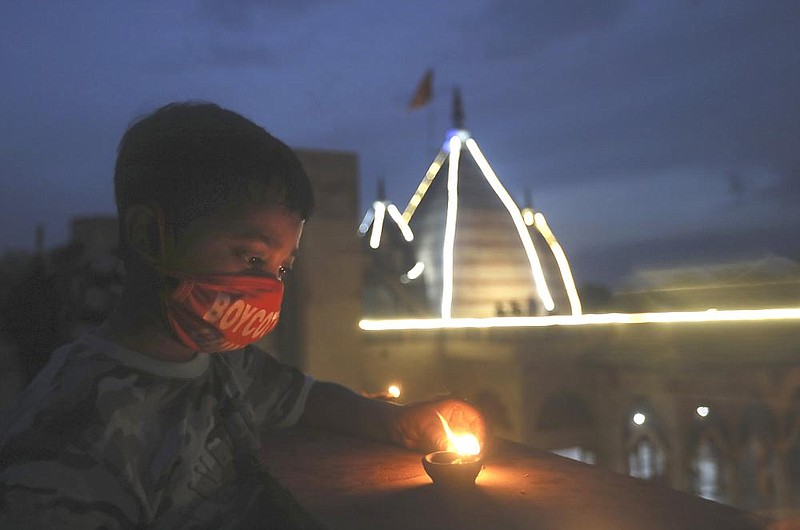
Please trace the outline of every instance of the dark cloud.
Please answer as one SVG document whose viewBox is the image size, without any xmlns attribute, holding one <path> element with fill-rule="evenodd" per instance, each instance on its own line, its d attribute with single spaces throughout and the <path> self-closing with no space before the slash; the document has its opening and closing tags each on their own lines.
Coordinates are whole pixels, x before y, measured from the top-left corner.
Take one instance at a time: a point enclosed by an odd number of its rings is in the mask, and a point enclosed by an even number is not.
<svg viewBox="0 0 800 530">
<path fill-rule="evenodd" d="M 728 230 L 697 230 L 693 233 L 624 242 L 618 244 L 578 251 L 568 254 L 577 284 L 597 283 L 613 286 L 621 286 L 635 271 L 656 268 L 713 265 L 728 262 L 752 260 L 770 256 L 783 256 L 800 261 L 800 248 L 792 242 L 796 238 L 798 226 L 786 225 L 781 226 Z"/>
<path fill-rule="evenodd" d="M 613 24 L 630 6 L 631 0 L 612 0 L 599 2 L 594 0 L 567 0 L 555 2 L 547 0 L 500 0 L 488 2 L 477 12 L 465 14 L 456 19 L 457 26 L 471 41 L 482 43 L 478 48 L 490 59 L 520 57 L 526 57 L 548 45 L 561 40 L 603 29 Z"/>
<path fill-rule="evenodd" d="M 748 190 L 745 182 L 741 174 L 736 171 L 730 171 L 727 176 L 727 181 L 730 194 L 736 204 L 740 204 L 744 200 Z"/>
<path fill-rule="evenodd" d="M 780 175 L 780 180 L 763 191 L 764 197 L 772 203 L 791 210 L 796 213 L 800 212 L 800 161 L 797 164 Z M 797 234 L 800 235 L 800 230 Z"/>
<path fill-rule="evenodd" d="M 621 4 L 598 19 L 590 38 L 585 29 L 571 34 L 569 25 L 547 35 L 552 39 L 578 36 L 570 45 L 552 47 L 518 57 L 514 67 L 506 65 L 501 71 L 513 73 L 519 84 L 498 80 L 498 94 L 485 98 L 480 107 L 493 109 L 489 120 L 507 124 L 501 143 L 511 152 L 525 153 L 516 166 L 532 168 L 553 186 L 560 182 L 594 178 L 627 179 L 669 168 L 694 168 L 746 170 L 755 167 L 784 172 L 793 165 L 800 132 L 800 69 L 796 68 L 800 37 L 795 22 L 800 16 L 800 4 L 706 2 L 696 5 L 685 3 L 662 4 L 658 12 L 643 2 L 627 9 Z M 492 27 L 486 40 L 500 39 L 503 27 Z M 510 15 L 486 17 L 486 24 L 501 24 L 497 21 Z M 536 16 L 535 8 L 526 15 L 519 13 L 519 21 Z M 477 36 L 476 47 L 487 45 Z M 527 97 L 527 107 L 519 105 Z"/>
<path fill-rule="evenodd" d="M 741 233 L 755 225 L 784 237 L 800 226 L 797 146 L 800 140 L 800 73 L 798 67 L 800 2 L 706 2 L 463 0 L 457 3 L 355 1 L 179 0 L 156 10 L 133 2 L 118 4 L 88 3 L 80 10 L 56 3 L 44 10 L 34 2 L 17 3 L 0 17 L 0 70 L 15 73 L 4 81 L 0 109 L 0 154 L 14 152 L 13 161 L 0 160 L 20 178 L 5 180 L 0 198 L 6 211 L 0 247 L 18 240 L 28 243 L 35 222 L 64 223 L 69 216 L 108 203 L 115 143 L 130 118 L 171 100 L 208 99 L 244 113 L 294 145 L 358 152 L 365 200 L 373 200 L 375 176 L 386 175 L 392 199 L 403 204 L 413 192 L 448 127 L 450 87 L 462 86 L 468 126 L 509 191 L 519 198 L 526 187 L 550 218 L 571 258 L 607 241 L 638 258 L 650 255 L 640 235 L 679 239 L 689 234 Z M 436 69 L 436 99 L 420 112 L 407 112 L 407 101 L 425 68 Z M 726 245 L 759 244 L 759 237 L 741 239 L 718 237 Z M 36 208 L 18 207 L 35 201 Z"/>
<path fill-rule="evenodd" d="M 160 73 L 182 74 L 191 72 L 207 73 L 209 69 L 220 70 L 260 69 L 264 71 L 270 71 L 283 67 L 286 63 L 285 56 L 272 48 L 258 43 L 240 42 L 225 43 L 216 41 L 209 41 L 204 43 L 199 48 L 165 57 L 156 58 L 153 63 L 154 69 Z"/>
<path fill-rule="evenodd" d="M 228 30 L 235 31 L 254 29 L 259 27 L 259 23 L 271 17 L 281 17 L 302 14 L 328 3 L 324 0 L 200 0 L 198 4 L 200 16 Z"/>
</svg>

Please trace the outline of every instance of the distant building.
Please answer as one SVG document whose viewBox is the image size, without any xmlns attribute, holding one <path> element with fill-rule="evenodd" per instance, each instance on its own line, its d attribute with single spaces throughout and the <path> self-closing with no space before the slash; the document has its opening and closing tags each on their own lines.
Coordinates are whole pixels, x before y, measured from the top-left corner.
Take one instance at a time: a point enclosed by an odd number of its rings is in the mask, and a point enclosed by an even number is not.
<svg viewBox="0 0 800 530">
<path fill-rule="evenodd" d="M 46 253 L 41 247 L 18 271 L 18 281 L 8 287 L 0 298 L 2 309 L 2 337 L 10 351 L 14 350 L 29 379 L 38 372 L 56 347 L 73 338 L 86 329 L 98 325 L 109 315 L 122 290 L 123 274 L 117 257 L 118 235 L 116 218 L 112 216 L 75 217 L 72 221 L 70 239 L 67 244 Z M 43 234 L 39 230 L 36 241 L 43 241 Z"/>
</svg>

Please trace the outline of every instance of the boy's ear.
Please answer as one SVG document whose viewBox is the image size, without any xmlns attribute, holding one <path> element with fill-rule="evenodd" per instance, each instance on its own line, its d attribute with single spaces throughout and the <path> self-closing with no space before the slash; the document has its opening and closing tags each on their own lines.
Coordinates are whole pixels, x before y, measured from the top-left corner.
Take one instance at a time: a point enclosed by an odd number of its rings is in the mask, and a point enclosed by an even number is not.
<svg viewBox="0 0 800 530">
<path fill-rule="evenodd" d="M 124 231 L 128 248 L 148 260 L 153 261 L 161 259 L 161 238 L 157 213 L 151 206 L 143 205 L 133 205 L 127 208 L 124 217 Z"/>
</svg>

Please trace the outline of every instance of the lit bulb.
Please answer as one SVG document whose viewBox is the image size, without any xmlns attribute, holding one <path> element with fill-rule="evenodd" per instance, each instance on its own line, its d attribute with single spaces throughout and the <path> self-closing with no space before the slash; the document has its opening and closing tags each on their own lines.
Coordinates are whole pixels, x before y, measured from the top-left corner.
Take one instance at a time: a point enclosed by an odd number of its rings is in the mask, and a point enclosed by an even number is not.
<svg viewBox="0 0 800 530">
<path fill-rule="evenodd" d="M 703 418 L 707 417 L 710 411 L 709 407 L 707 406 L 698 406 L 696 409 L 696 413 L 701 417 Z"/>
<path fill-rule="evenodd" d="M 633 415 L 632 421 L 637 425 L 642 425 L 646 422 L 646 418 L 645 414 L 638 412 Z"/>
</svg>

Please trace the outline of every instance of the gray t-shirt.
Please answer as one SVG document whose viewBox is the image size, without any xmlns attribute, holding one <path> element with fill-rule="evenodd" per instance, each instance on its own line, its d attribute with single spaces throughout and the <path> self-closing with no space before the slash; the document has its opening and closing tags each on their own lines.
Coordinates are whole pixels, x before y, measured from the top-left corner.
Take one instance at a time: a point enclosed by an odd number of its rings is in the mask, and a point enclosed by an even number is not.
<svg viewBox="0 0 800 530">
<path fill-rule="evenodd" d="M 0 427 L 0 528 L 175 528 L 236 527 L 246 501 L 264 495 L 263 480 L 251 478 L 264 475 L 259 441 L 262 430 L 295 424 L 302 413 L 313 380 L 296 369 L 286 366 L 254 346 L 227 353 L 200 354 L 186 363 L 163 362 L 88 334 L 80 339 L 55 351 L 50 361 L 4 417 Z"/>
</svg>

